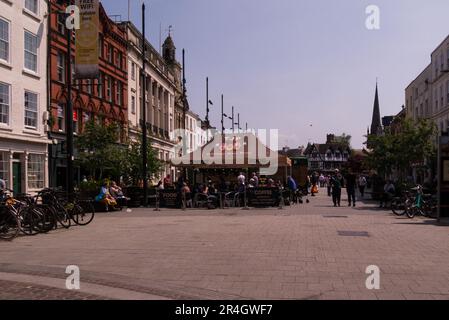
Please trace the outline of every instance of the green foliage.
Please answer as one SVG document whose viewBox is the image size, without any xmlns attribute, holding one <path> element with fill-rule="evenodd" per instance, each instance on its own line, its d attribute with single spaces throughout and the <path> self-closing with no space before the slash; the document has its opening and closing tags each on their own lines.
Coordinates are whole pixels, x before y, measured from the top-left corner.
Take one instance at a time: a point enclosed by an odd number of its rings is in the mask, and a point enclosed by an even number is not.
<svg viewBox="0 0 449 320">
<path fill-rule="evenodd" d="M 91 176 L 95 178 L 102 179 L 105 171 L 113 175 L 118 176 L 120 175 L 121 168 L 126 160 L 126 150 L 117 143 L 118 137 L 118 127 L 116 124 L 112 124 L 105 126 L 98 124 L 93 121 L 89 121 L 86 126 L 82 134 L 76 139 L 76 146 L 79 153 L 77 159 L 79 165 L 89 171 Z"/>
<path fill-rule="evenodd" d="M 79 165 L 89 171 L 91 176 L 95 179 L 102 181 L 106 173 L 114 178 L 123 177 L 131 183 L 136 184 L 142 178 L 143 164 L 141 142 L 133 142 L 128 146 L 124 146 L 117 143 L 119 131 L 117 125 L 113 124 L 107 126 L 103 126 L 91 120 L 86 126 L 83 133 L 76 139 L 76 145 L 79 152 L 77 159 Z M 155 174 L 161 170 L 162 164 L 158 159 L 156 153 L 148 145 L 148 176 Z M 100 185 L 94 183 L 91 185 L 85 183 L 80 188 L 84 187 L 89 190 L 98 189 Z"/>
<path fill-rule="evenodd" d="M 409 119 L 405 119 L 400 123 L 401 129 L 399 133 L 393 134 L 388 131 L 383 135 L 379 136 L 369 136 L 367 144 L 371 151 L 366 159 L 366 164 L 371 168 L 375 169 L 381 175 L 389 175 L 396 169 L 403 177 L 411 165 L 420 163 L 423 164 L 427 161 L 433 159 L 436 154 L 436 150 L 434 142 L 436 135 L 436 127 L 432 122 L 423 119 L 415 122 Z"/>
<path fill-rule="evenodd" d="M 124 175 L 132 184 L 136 185 L 139 180 L 142 179 L 143 165 L 142 149 L 142 145 L 140 141 L 135 141 L 137 142 L 132 142 L 127 150 L 126 162 L 124 166 Z M 155 151 L 149 146 L 147 155 L 148 163 L 148 176 L 158 173 L 162 168 L 162 162 L 158 159 Z"/>
<path fill-rule="evenodd" d="M 344 145 L 344 146 L 349 148 L 351 147 L 351 143 L 352 137 L 351 135 L 346 135 L 348 134 L 344 133 L 340 136 L 335 136 L 335 142 Z"/>
</svg>

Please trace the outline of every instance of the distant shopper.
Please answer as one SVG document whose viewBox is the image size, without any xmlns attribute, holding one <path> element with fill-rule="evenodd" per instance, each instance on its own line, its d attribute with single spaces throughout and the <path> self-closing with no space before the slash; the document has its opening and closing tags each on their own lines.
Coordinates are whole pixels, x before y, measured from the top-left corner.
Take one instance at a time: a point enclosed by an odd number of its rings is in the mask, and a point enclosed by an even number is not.
<svg viewBox="0 0 449 320">
<path fill-rule="evenodd" d="M 259 185 L 259 177 L 258 177 L 256 172 L 254 172 L 252 178 L 252 180 L 253 178 L 255 182 L 254 186 L 257 188 Z"/>
<path fill-rule="evenodd" d="M 246 178 L 243 172 L 242 171 L 238 177 L 237 176 L 238 186 L 238 192 L 244 192 L 246 180 Z"/>
<path fill-rule="evenodd" d="M 326 179 L 326 183 L 325 181 L 326 184 L 328 196 L 330 197 L 332 196 L 331 192 L 332 188 L 331 183 L 331 176 L 329 175 L 327 175 L 325 179 Z"/>
<path fill-rule="evenodd" d="M 387 203 L 391 201 L 391 200 L 394 196 L 396 191 L 395 187 L 392 181 L 390 180 L 388 180 L 384 186 L 384 191 L 380 204 L 380 208 L 385 208 L 387 207 Z"/>
<path fill-rule="evenodd" d="M 334 207 L 340 207 L 341 205 L 341 196 L 342 188 L 344 184 L 344 182 L 343 178 L 338 169 L 336 169 L 334 174 L 331 180 L 332 194 L 333 201 L 334 205 Z"/>
<path fill-rule="evenodd" d="M 351 205 L 354 207 L 356 206 L 356 194 L 355 196 L 356 190 L 357 178 L 355 174 L 353 174 L 351 170 L 350 170 L 348 174 L 346 176 L 346 186 L 348 198 L 348 206 L 352 206 Z"/>
<path fill-rule="evenodd" d="M 312 186 L 311 191 L 311 196 L 314 197 L 317 192 L 318 194 L 318 186 L 317 188 L 318 180 L 318 174 L 315 172 L 314 172 L 311 177 L 311 182 Z"/>
<path fill-rule="evenodd" d="M 169 174 L 164 178 L 163 182 L 164 186 L 164 188 L 170 188 L 172 186 L 172 182 L 171 175 Z"/>
<path fill-rule="evenodd" d="M 365 194 L 365 190 L 367 185 L 367 178 L 366 180 L 365 176 L 361 175 L 358 180 L 358 184 L 360 193 L 362 198 L 364 198 Z"/>
</svg>

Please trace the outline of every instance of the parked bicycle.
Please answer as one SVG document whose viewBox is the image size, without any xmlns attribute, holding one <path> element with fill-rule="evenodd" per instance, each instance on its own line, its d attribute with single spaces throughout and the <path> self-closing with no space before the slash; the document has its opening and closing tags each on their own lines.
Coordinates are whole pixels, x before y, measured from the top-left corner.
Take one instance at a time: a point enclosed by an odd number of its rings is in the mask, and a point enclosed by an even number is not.
<svg viewBox="0 0 449 320">
<path fill-rule="evenodd" d="M 429 194 L 424 194 L 422 185 L 418 185 L 418 186 L 412 189 L 416 194 L 414 198 L 407 200 L 406 207 L 406 213 L 408 217 L 412 219 L 416 216 L 430 217 L 434 216 L 437 209 L 437 203 L 436 198 Z"/>
</svg>

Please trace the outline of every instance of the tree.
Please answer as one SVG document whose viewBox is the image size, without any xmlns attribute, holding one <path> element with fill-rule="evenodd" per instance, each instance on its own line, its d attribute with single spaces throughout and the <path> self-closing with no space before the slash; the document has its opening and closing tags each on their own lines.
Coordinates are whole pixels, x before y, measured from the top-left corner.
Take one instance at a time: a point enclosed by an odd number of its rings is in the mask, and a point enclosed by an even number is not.
<svg viewBox="0 0 449 320">
<path fill-rule="evenodd" d="M 384 135 L 378 136 L 369 136 L 367 143 L 371 149 L 366 160 L 369 167 L 377 170 L 380 175 L 391 175 L 394 170 L 399 173 L 399 178 L 404 178 L 409 168 L 414 165 L 422 165 L 429 164 L 436 157 L 436 148 L 434 143 L 436 136 L 436 126 L 431 122 L 424 119 L 415 122 L 410 119 L 403 119 L 400 124 L 401 130 L 398 134 L 393 134 L 387 130 Z"/>
<path fill-rule="evenodd" d="M 124 163 L 126 160 L 126 149 L 121 146 L 117 143 L 119 134 L 118 131 L 118 127 L 116 124 L 112 124 L 105 126 L 98 124 L 94 121 L 89 121 L 86 125 L 83 132 L 76 140 L 76 145 L 78 152 L 77 163 L 88 171 L 93 178 L 103 179 L 104 171 L 107 171 L 115 176 L 119 176 Z"/>
<path fill-rule="evenodd" d="M 123 173 L 126 177 L 132 184 L 137 185 L 138 180 L 142 179 L 143 165 L 142 149 L 140 141 L 132 142 L 126 152 L 126 160 L 123 169 Z M 155 151 L 149 145 L 147 157 L 148 161 L 148 176 L 154 175 L 158 173 L 162 168 L 162 162 L 158 159 Z"/>
<path fill-rule="evenodd" d="M 351 147 L 351 143 L 352 137 L 351 135 L 346 135 L 348 134 L 344 133 L 340 136 L 336 136 L 334 141 L 349 148 Z"/>
</svg>

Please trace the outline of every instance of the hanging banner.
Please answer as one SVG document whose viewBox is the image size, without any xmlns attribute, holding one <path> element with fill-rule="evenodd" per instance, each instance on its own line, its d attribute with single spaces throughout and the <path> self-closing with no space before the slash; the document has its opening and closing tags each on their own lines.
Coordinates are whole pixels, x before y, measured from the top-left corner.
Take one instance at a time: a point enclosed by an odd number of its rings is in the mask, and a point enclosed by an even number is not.
<svg viewBox="0 0 449 320">
<path fill-rule="evenodd" d="M 99 34 L 99 0 L 76 0 L 76 5 L 79 11 L 79 29 L 76 30 L 76 43 L 75 66 L 76 79 L 93 79 L 99 77 L 99 40 L 98 42 Z"/>
</svg>

